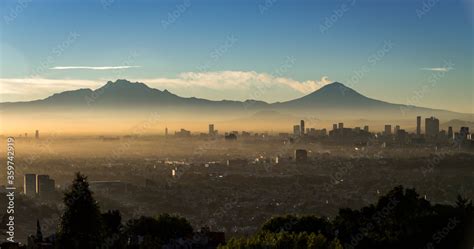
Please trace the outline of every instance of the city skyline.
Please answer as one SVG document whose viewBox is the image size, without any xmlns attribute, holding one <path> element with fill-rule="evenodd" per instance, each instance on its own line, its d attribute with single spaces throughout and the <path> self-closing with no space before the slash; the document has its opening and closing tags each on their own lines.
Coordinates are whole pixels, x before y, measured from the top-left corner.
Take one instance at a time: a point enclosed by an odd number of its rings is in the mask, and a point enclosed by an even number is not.
<svg viewBox="0 0 474 249">
<path fill-rule="evenodd" d="M 473 113 L 472 42 L 472 1 L 439 1 L 429 7 L 425 1 L 374 3 L 370 1 L 352 1 L 311 3 L 306 1 L 302 4 L 286 1 L 244 1 L 237 3 L 206 1 L 199 5 L 189 1 L 163 1 L 156 3 L 145 1 L 135 4 L 125 1 L 90 1 L 88 5 L 73 1 L 62 3 L 47 1 L 41 4 L 29 3 L 20 6 L 16 1 L 3 1 L 0 14 L 2 16 L 0 97 L 2 101 L 21 101 L 44 98 L 56 92 L 80 88 L 98 88 L 104 81 L 122 78 L 143 82 L 162 90 L 167 89 L 181 96 L 206 98 L 214 100 L 227 99 L 234 100 L 255 99 L 255 92 L 262 88 L 266 90 L 258 99 L 269 102 L 284 101 L 300 97 L 334 81 L 342 82 L 370 96 L 391 102 Z M 19 34 L 20 29 L 36 39 L 32 44 Z M 133 14 L 127 10 L 138 11 L 139 15 Z M 80 19 L 87 13 L 88 20 Z"/>
<path fill-rule="evenodd" d="M 250 127 L 245 130 L 240 130 L 232 128 L 224 130 L 220 134 L 215 124 L 211 123 L 198 129 L 189 129 L 184 126 L 174 129 L 174 135 L 178 137 L 185 137 L 193 135 L 204 135 L 213 136 L 233 134 L 239 134 L 247 136 L 259 134 L 282 135 L 304 136 L 312 134 L 314 136 L 327 136 L 329 131 L 344 129 L 359 131 L 363 131 L 369 134 L 396 135 L 398 131 L 406 132 L 410 135 L 415 135 L 419 137 L 425 136 L 428 137 L 435 137 L 442 133 L 449 138 L 452 138 L 454 134 L 453 127 L 459 129 L 459 133 L 462 133 L 463 129 L 467 129 L 467 133 L 469 133 L 469 127 L 472 127 L 473 122 L 461 122 L 454 125 L 448 122 L 440 126 L 440 120 L 433 116 L 425 118 L 424 126 L 417 122 L 422 116 L 416 116 L 416 124 L 405 126 L 400 126 L 398 122 L 387 123 L 379 125 L 375 125 L 375 129 L 371 126 L 367 124 L 359 125 L 353 125 L 350 127 L 344 127 L 344 121 L 338 120 L 333 120 L 333 122 L 340 122 L 329 125 L 315 124 L 315 120 L 300 119 L 300 124 L 293 125 L 293 130 L 290 126 L 286 129 L 280 130 L 269 127 L 270 130 L 257 130 Z M 165 123 L 163 132 L 152 132 L 148 135 L 161 134 L 168 138 L 169 134 L 169 127 Z M 39 130 L 35 130 L 35 139 L 40 139 Z M 29 138 L 28 132 L 19 135 L 19 137 Z M 305 124 L 308 120 L 311 126 L 305 128 Z M 126 133 L 121 135 L 129 136 Z M 59 136 L 59 134 L 54 134 L 54 136 Z M 328 123 L 326 120 L 324 123 Z"/>
</svg>

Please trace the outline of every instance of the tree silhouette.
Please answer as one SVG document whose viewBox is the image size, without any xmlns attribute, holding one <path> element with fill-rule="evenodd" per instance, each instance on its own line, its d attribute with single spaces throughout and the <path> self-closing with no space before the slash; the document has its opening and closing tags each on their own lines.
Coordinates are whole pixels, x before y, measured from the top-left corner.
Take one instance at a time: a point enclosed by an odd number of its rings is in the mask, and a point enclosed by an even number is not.
<svg viewBox="0 0 474 249">
<path fill-rule="evenodd" d="M 104 226 L 105 232 L 108 234 L 114 234 L 119 233 L 122 228 L 122 219 L 121 214 L 119 210 L 110 210 L 101 215 Z"/>
<path fill-rule="evenodd" d="M 87 179 L 84 175 L 77 173 L 70 190 L 66 192 L 64 198 L 65 210 L 62 216 L 58 234 L 57 247 L 61 249 L 95 249 L 100 247 L 102 240 L 102 226 L 100 210 L 90 191 Z"/>
<path fill-rule="evenodd" d="M 142 247 L 145 248 L 156 248 L 165 245 L 173 239 L 185 239 L 192 236 L 193 229 L 189 222 L 184 218 L 168 215 L 170 214 L 160 214 L 157 218 L 147 217 L 143 216 L 137 219 L 129 220 L 126 227 L 127 233 L 129 237 L 134 238 L 140 237 L 143 238 Z"/>
<path fill-rule="evenodd" d="M 221 249 L 289 248 L 293 249 L 306 248 L 320 249 L 331 248 L 345 248 L 349 249 L 360 248 L 388 248 L 393 249 L 404 248 L 408 249 L 431 248 L 470 248 L 474 243 L 474 213 L 472 202 L 459 196 L 455 206 L 438 204 L 433 205 L 422 197 L 413 189 L 397 186 L 386 194 L 380 197 L 377 203 L 355 210 L 348 208 L 340 209 L 338 215 L 330 221 L 326 219 L 313 216 L 293 216 L 275 217 L 266 222 L 259 233 L 249 238 L 232 239 L 225 245 L 221 245 Z"/>
<path fill-rule="evenodd" d="M 218 249 L 342 249 L 341 243 L 338 239 L 328 240 L 324 235 L 304 232 L 297 233 L 293 232 L 282 231 L 274 233 L 269 231 L 263 230 L 249 238 L 232 238 L 224 245 L 220 245 Z"/>
<path fill-rule="evenodd" d="M 289 215 L 282 217 L 274 217 L 264 223 L 261 229 L 267 231 L 275 233 L 282 231 L 293 232 L 301 232 L 316 233 L 316 234 L 320 233 L 327 237 L 330 234 L 331 226 L 330 222 L 324 217 L 308 216 L 298 217 Z"/>
<path fill-rule="evenodd" d="M 35 235 L 36 240 L 41 241 L 43 240 L 43 236 L 39 220 L 37 218 L 37 224 L 36 237 Z"/>
</svg>

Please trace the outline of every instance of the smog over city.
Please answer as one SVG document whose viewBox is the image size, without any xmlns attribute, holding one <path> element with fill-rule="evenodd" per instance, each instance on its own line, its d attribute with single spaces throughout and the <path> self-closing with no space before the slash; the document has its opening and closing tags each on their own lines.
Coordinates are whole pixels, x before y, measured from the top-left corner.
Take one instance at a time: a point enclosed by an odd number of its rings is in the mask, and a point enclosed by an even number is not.
<svg viewBox="0 0 474 249">
<path fill-rule="evenodd" d="M 474 138 L 473 15 L 474 3 L 468 0 L 380 1 L 359 0 L 335 1 L 244 0 L 240 1 L 192 0 L 138 1 L 121 0 L 81 1 L 27 1 L 7 0 L 0 3 L 0 157 L 2 167 L 0 174 L 0 249 L 104 249 L 193 248 L 206 249 L 341 248 L 474 248 Z"/>
</svg>

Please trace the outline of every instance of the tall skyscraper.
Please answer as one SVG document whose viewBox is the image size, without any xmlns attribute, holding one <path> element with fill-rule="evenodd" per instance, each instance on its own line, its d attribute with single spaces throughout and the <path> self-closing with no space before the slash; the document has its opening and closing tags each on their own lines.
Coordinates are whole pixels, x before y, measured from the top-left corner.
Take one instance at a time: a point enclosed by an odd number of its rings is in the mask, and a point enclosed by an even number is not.
<svg viewBox="0 0 474 249">
<path fill-rule="evenodd" d="M 25 174 L 24 177 L 24 184 L 23 191 L 26 196 L 28 196 L 32 197 L 36 195 L 36 174 Z"/>
<path fill-rule="evenodd" d="M 344 128 L 344 124 L 343 123 L 339 123 L 338 126 L 339 129 L 343 129 Z"/>
<path fill-rule="evenodd" d="M 448 129 L 448 137 L 449 139 L 453 139 L 453 130 L 452 126 L 449 126 Z"/>
<path fill-rule="evenodd" d="M 469 134 L 469 127 L 461 127 L 460 130 L 459 134 L 462 141 L 463 140 L 467 140 L 469 136 L 470 132 Z"/>
<path fill-rule="evenodd" d="M 333 130 L 337 130 L 337 126 L 338 128 L 337 124 L 333 124 Z"/>
<path fill-rule="evenodd" d="M 300 134 L 303 135 L 305 134 L 305 122 L 306 121 L 302 120 L 300 122 Z"/>
<path fill-rule="evenodd" d="M 209 124 L 208 130 L 208 134 L 211 136 L 213 136 L 215 133 L 214 128 L 214 124 Z"/>
<path fill-rule="evenodd" d="M 54 193 L 55 187 L 55 181 L 52 179 L 50 179 L 49 175 L 37 175 L 36 178 L 36 190 L 37 194 L 41 197 L 50 197 Z"/>
<path fill-rule="evenodd" d="M 398 125 L 396 125 L 394 129 L 394 135 L 396 136 L 398 133 L 400 129 L 400 126 Z"/>
<path fill-rule="evenodd" d="M 298 125 L 294 125 L 293 130 L 293 135 L 296 136 L 300 136 L 300 131 L 301 133 L 300 126 Z"/>
<path fill-rule="evenodd" d="M 434 117 L 430 117 L 425 119 L 425 136 L 429 138 L 435 138 L 439 133 L 439 120 Z"/>
<path fill-rule="evenodd" d="M 387 135 L 391 135 L 392 134 L 391 129 L 391 125 L 385 125 L 384 134 Z"/>
<path fill-rule="evenodd" d="M 367 124 L 365 127 L 364 125 L 364 130 L 365 132 L 369 132 L 369 127 Z"/>
<path fill-rule="evenodd" d="M 35 133 L 35 138 L 38 139 L 39 139 L 39 130 L 36 130 Z"/>
<path fill-rule="evenodd" d="M 417 116 L 417 122 L 416 135 L 419 136 L 421 135 L 421 116 Z"/>
</svg>

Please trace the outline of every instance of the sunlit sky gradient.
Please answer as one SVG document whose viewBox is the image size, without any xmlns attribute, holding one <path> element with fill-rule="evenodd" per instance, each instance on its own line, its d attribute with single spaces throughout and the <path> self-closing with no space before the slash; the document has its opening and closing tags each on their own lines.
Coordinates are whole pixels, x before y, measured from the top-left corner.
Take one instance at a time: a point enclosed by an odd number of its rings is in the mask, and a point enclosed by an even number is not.
<svg viewBox="0 0 474 249">
<path fill-rule="evenodd" d="M 127 1 L 123 0 L 55 1 L 8 1 L 0 1 L 0 102 L 44 98 L 56 92 L 84 87 L 96 88 L 108 81 L 120 78 L 142 81 L 153 87 L 169 90 L 179 95 L 218 99 L 259 99 L 271 102 L 287 100 L 298 97 L 317 89 L 328 82 L 339 81 L 370 97 L 391 102 L 474 113 L 473 40 L 473 0 L 384 1 L 366 0 L 335 1 L 331 0 L 298 1 L 292 0 L 219 0 Z"/>
</svg>

